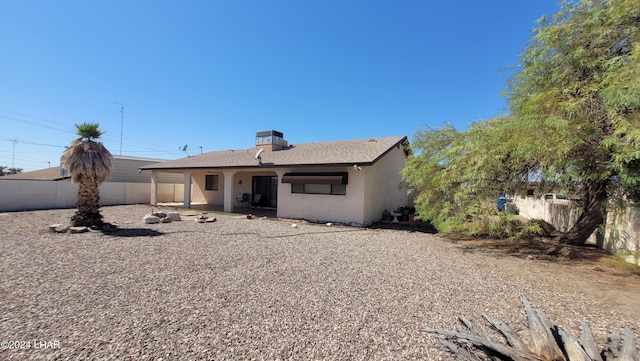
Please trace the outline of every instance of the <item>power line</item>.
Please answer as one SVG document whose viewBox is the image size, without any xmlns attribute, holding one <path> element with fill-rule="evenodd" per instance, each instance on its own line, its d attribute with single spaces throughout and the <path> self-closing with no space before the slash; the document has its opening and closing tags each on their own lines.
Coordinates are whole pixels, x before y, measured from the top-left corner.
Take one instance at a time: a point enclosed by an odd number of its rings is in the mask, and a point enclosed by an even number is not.
<svg viewBox="0 0 640 361">
<path fill-rule="evenodd" d="M 177 155 L 179 152 L 165 146 L 161 145 L 144 142 L 133 139 L 124 138 L 122 135 L 122 129 L 121 127 L 120 150 L 120 154 L 122 154 L 122 145 L 128 145 L 126 146 L 147 150 L 145 151 Z M 0 114 L 0 118 L 3 118 L 36 126 L 55 130 L 76 135 L 75 131 L 67 130 L 42 124 L 19 118 Z M 26 117 L 49 123 L 60 125 L 67 127 L 69 125 L 49 120 L 44 118 L 0 108 L 0 112 L 4 112 L 24 117 Z M 115 141 L 116 137 L 104 136 L 102 138 L 106 140 L 112 139 L 111 140 Z M 127 104 L 122 104 L 120 110 L 124 111 L 123 106 L 134 106 Z M 39 145 L 43 145 L 45 144 L 30 143 L 24 142 L 28 144 Z M 140 144 L 144 144 L 155 148 L 141 146 Z M 134 143 L 123 142 L 123 140 L 128 140 Z M 64 147 L 64 146 L 47 145 L 47 146 Z M 123 115 L 121 118 L 121 123 L 123 123 Z M 129 151 L 132 152 L 144 152 L 142 151 Z M 120 103 L 113 102 L 116 104 L 120 104 Z"/>
<path fill-rule="evenodd" d="M 24 141 L 16 139 L 6 139 L 0 138 L 0 141 L 8 141 L 17 143 L 21 143 L 35 145 L 45 146 L 52 147 L 65 148 L 65 146 L 55 145 L 39 143 L 34 142 Z"/>
<path fill-rule="evenodd" d="M 36 161 L 23 159 L 17 158 L 15 160 L 20 162 L 22 163 L 26 163 L 37 164 L 46 163 L 44 162 Z M 9 157 L 6 157 L 0 156 L 0 159 L 5 159 L 10 160 L 13 158 Z"/>
<path fill-rule="evenodd" d="M 28 124 L 42 127 L 46 128 L 60 131 L 68 133 L 74 133 L 74 132 L 67 130 L 62 129 L 46 125 L 33 122 L 22 119 L 11 117 L 4 115 L 0 115 L 0 118 L 8 119 L 11 120 Z"/>
<path fill-rule="evenodd" d="M 22 113 L 16 112 L 9 110 L 1 108 L 0 107 L 0 111 L 22 116 L 39 120 L 55 124 L 64 126 L 68 126 L 68 124 L 61 123 L 49 120 L 43 118 L 30 115 Z"/>
<path fill-rule="evenodd" d="M 157 150 L 158 152 L 171 153 L 175 153 L 168 150 L 155 149 L 142 147 L 138 146 L 138 144 L 144 144 L 159 148 L 163 148 L 165 147 L 160 145 L 138 141 L 134 139 L 122 138 L 119 141 L 123 144 L 140 148 L 152 150 Z M 10 119 L 15 121 L 51 129 L 62 131 L 67 133 L 76 134 L 75 131 L 66 130 L 32 122 L 27 120 L 11 117 L 4 115 L 0 115 L 0 118 Z M 44 121 L 50 123 L 67 126 L 69 125 L 65 124 L 26 114 L 12 111 L 5 109 L 0 108 L 0 111 Z M 123 139 L 128 140 L 136 143 L 134 144 L 128 143 L 122 143 Z M 115 137 L 111 137 L 107 135 L 101 138 L 107 139 L 111 139 L 115 140 Z M 122 104 L 125 106 L 134 106 L 127 104 Z"/>
</svg>

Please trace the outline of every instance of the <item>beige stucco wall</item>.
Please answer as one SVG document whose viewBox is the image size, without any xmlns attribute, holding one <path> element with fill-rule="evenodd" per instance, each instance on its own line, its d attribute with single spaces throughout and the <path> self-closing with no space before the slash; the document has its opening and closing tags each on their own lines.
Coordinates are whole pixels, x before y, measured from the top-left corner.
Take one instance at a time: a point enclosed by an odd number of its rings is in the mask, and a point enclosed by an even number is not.
<svg viewBox="0 0 640 361">
<path fill-rule="evenodd" d="M 191 170 L 191 201 L 195 203 L 205 203 L 213 205 L 225 205 L 225 209 L 230 211 L 238 205 L 236 199 L 241 198 L 243 193 L 252 194 L 252 176 L 278 176 L 278 187 L 277 216 L 284 218 L 303 219 L 319 222 L 336 222 L 360 225 L 366 225 L 380 219 L 384 210 L 393 210 L 403 206 L 411 206 L 407 194 L 407 188 L 400 175 L 400 170 L 404 167 L 406 156 L 402 147 L 394 147 L 372 166 L 360 165 L 360 169 L 354 169 L 353 165 L 334 167 L 278 168 L 268 170 L 250 169 L 226 169 L 222 171 Z M 291 184 L 281 182 L 282 176 L 289 172 L 347 172 L 349 177 L 345 195 L 297 194 L 291 192 Z M 218 191 L 205 191 L 205 178 L 206 174 L 215 174 L 219 176 Z M 159 184 L 157 186 L 158 202 L 171 197 L 172 191 Z M 225 193 L 227 193 L 227 204 L 225 204 Z"/>
<path fill-rule="evenodd" d="M 192 189 L 191 198 L 193 202 L 220 205 L 224 204 L 224 174 L 219 172 L 198 171 L 192 173 Z M 207 174 L 218 175 L 218 191 L 210 190 L 205 190 L 206 183 L 205 179 Z"/>
<path fill-rule="evenodd" d="M 356 170 L 353 166 L 346 167 L 314 169 L 290 169 L 279 172 L 279 179 L 285 172 L 349 172 L 349 179 L 346 190 L 346 195 L 329 195 L 297 194 L 291 193 L 291 185 L 280 182 L 278 190 L 279 194 L 278 217 L 299 218 L 315 221 L 328 221 L 366 225 L 381 219 L 384 209 L 393 210 L 399 207 L 411 205 L 407 193 L 407 187 L 400 174 L 400 170 L 404 167 L 406 156 L 402 147 L 394 148 L 372 166 L 360 166 L 360 170 Z"/>
<path fill-rule="evenodd" d="M 298 219 L 303 219 L 320 222 L 330 221 L 335 222 L 363 224 L 365 220 L 362 212 L 364 192 L 365 167 L 359 172 L 354 171 L 353 167 L 334 167 L 332 168 L 288 169 L 278 172 L 278 217 Z M 346 172 L 350 173 L 345 195 L 296 194 L 291 192 L 291 184 L 281 182 L 282 175 L 287 172 Z"/>
<path fill-rule="evenodd" d="M 234 173 L 233 178 L 233 191 L 232 198 L 234 202 L 234 206 L 238 206 L 234 199 L 241 198 L 243 193 L 252 194 L 252 176 L 272 176 L 277 174 L 274 172 L 259 172 L 243 171 L 241 170 Z"/>
<path fill-rule="evenodd" d="M 408 197 L 408 188 L 406 184 L 402 179 L 400 172 L 404 166 L 407 157 L 402 146 L 395 147 L 381 159 L 372 166 L 365 169 L 366 174 L 364 198 L 364 224 L 368 224 L 381 219 L 383 211 L 386 209 L 392 211 L 400 207 L 413 206 Z"/>
</svg>

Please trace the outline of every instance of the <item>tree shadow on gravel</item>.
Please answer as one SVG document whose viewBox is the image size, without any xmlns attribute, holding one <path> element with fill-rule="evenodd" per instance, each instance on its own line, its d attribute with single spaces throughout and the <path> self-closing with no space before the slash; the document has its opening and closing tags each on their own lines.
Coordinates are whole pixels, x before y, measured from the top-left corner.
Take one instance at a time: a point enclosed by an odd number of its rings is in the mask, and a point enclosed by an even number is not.
<svg viewBox="0 0 640 361">
<path fill-rule="evenodd" d="M 385 229 L 400 230 L 412 232 L 416 232 L 433 234 L 437 233 L 435 227 L 429 222 L 415 222 L 417 223 L 412 225 L 407 222 L 400 222 L 396 223 L 385 221 L 379 221 L 381 222 L 376 222 L 367 227 L 373 229 Z"/>
<path fill-rule="evenodd" d="M 104 235 L 114 237 L 154 237 L 164 235 L 165 233 L 150 229 L 144 228 L 117 228 L 110 231 L 103 231 Z"/>
</svg>

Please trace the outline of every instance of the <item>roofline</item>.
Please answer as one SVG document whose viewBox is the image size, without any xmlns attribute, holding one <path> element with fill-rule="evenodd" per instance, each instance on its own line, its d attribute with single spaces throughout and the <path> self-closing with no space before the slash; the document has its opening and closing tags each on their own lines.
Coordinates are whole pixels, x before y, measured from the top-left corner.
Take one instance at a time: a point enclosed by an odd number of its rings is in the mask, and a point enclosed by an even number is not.
<svg viewBox="0 0 640 361">
<path fill-rule="evenodd" d="M 388 148 L 388 149 L 375 159 L 371 162 L 371 165 L 375 164 L 378 161 L 385 156 L 390 152 L 391 152 L 393 148 L 398 146 L 399 145 L 403 145 L 405 142 L 405 140 L 408 144 L 408 140 L 407 136 L 405 136 L 397 142 L 392 146 Z"/>
<path fill-rule="evenodd" d="M 253 166 L 219 166 L 183 167 L 161 168 L 137 168 L 142 171 L 155 170 L 177 171 L 192 170 L 215 169 L 268 169 L 281 168 L 304 167 L 308 168 L 325 167 L 341 167 L 345 166 L 350 167 L 354 165 L 353 161 L 348 163 L 337 163 L 315 164 L 290 164 L 282 165 L 260 164 Z M 364 166 L 372 166 L 375 162 L 371 162 L 357 163 L 357 165 Z"/>
<path fill-rule="evenodd" d="M 310 167 L 332 167 L 353 166 L 354 162 L 350 162 L 346 163 L 301 164 L 283 164 L 279 165 L 259 164 L 249 166 L 245 165 L 223 166 L 217 166 L 213 167 L 209 166 L 181 167 L 172 167 L 168 168 L 160 167 L 148 167 L 154 164 L 144 166 L 137 168 L 141 171 L 152 170 L 178 171 L 183 170 L 220 169 L 249 169 L 272 168 Z M 391 146 L 372 161 L 368 162 L 357 162 L 358 165 L 363 166 L 371 166 L 392 151 L 393 148 L 405 143 L 409 144 L 407 136 L 403 136 L 400 140 Z"/>
</svg>

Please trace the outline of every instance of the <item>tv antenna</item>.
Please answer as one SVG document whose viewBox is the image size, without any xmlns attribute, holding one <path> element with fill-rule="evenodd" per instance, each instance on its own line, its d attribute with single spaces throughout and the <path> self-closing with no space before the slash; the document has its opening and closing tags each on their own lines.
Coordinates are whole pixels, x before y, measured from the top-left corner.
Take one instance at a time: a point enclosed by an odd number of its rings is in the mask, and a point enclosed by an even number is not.
<svg viewBox="0 0 640 361">
<path fill-rule="evenodd" d="M 119 155 L 122 155 L 122 149 L 123 131 L 123 124 L 124 112 L 124 108 L 125 106 L 132 107 L 136 107 L 135 105 L 125 104 L 117 102 L 114 101 L 113 104 L 120 105 L 121 119 L 121 123 L 120 142 L 120 148 Z"/>
<path fill-rule="evenodd" d="M 189 158 L 190 156 L 187 152 L 188 144 L 184 145 L 183 147 L 179 147 L 179 149 L 181 149 Z"/>
</svg>

